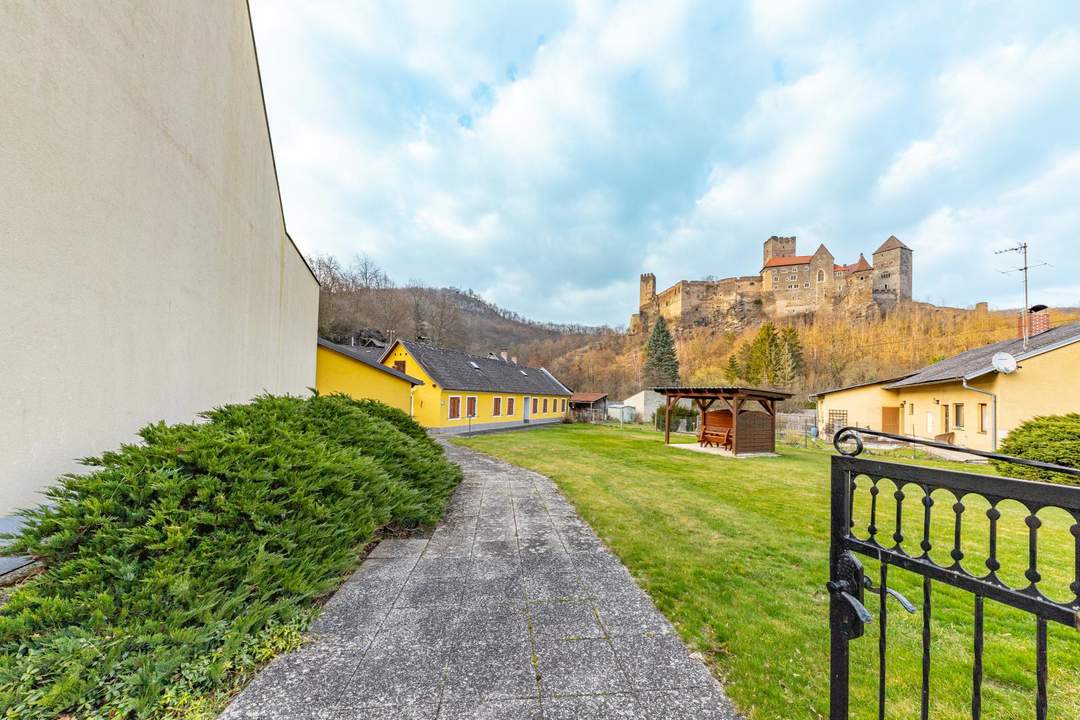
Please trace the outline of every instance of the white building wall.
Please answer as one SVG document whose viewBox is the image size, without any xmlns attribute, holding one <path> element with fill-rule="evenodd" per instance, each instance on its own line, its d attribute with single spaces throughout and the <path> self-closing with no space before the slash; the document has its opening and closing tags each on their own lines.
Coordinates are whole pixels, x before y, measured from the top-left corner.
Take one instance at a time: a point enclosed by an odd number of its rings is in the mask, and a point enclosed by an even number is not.
<svg viewBox="0 0 1080 720">
<path fill-rule="evenodd" d="M 66 2 L 15 1 L 0 3 L 0 289 L 0 515 L 41 499 L 38 492 L 60 473 L 78 468 L 73 460 L 133 440 L 133 432 L 150 420 L 187 421 L 197 412 L 223 402 L 243 401 L 262 391 L 300 393 L 314 384 L 318 286 L 285 232 L 247 8 L 244 0 L 145 2 L 141 0 Z"/>
</svg>

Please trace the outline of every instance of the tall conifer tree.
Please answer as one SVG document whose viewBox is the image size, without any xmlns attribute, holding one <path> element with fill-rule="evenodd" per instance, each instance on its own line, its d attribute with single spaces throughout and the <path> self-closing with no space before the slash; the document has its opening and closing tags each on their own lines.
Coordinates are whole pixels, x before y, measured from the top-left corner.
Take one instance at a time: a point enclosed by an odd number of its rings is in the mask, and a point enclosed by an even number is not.
<svg viewBox="0 0 1080 720">
<path fill-rule="evenodd" d="M 663 316 L 659 317 L 647 342 L 645 348 L 646 355 L 644 369 L 646 383 L 650 386 L 670 386 L 679 384 L 679 365 L 675 345 Z"/>
</svg>

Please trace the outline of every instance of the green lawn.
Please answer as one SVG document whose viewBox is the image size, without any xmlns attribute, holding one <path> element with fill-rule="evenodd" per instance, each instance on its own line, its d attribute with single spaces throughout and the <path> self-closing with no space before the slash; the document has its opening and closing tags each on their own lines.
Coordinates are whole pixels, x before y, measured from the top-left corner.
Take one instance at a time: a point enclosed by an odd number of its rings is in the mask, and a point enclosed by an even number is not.
<svg viewBox="0 0 1080 720">
<path fill-rule="evenodd" d="M 707 657 L 737 705 L 751 718 L 816 718 L 828 715 L 828 673 L 827 580 L 829 455 L 821 449 L 781 448 L 779 458 L 729 459 L 665 447 L 659 434 L 647 429 L 568 425 L 533 431 L 476 436 L 459 442 L 552 477 L 598 534 L 628 567 L 687 641 Z M 984 719 L 1034 717 L 1034 620 L 1028 615 L 987 601 L 983 696 Z M 970 718 L 973 600 L 969 595 L 935 583 L 933 601 L 932 718 Z M 892 602 L 889 615 L 888 718 L 919 717 L 921 612 L 909 616 Z M 1080 716 L 1080 632 L 1052 624 L 1049 637 L 1050 717 L 1073 720 Z M 1066 599 L 1074 560 L 1068 517 L 1041 516 L 1040 568 L 1060 599 Z M 852 643 L 853 717 L 876 717 L 877 599 L 867 595 L 875 619 L 864 638 Z M 1003 579 L 1019 584 L 1026 564 L 1026 531 L 1019 508 L 1004 508 L 1001 522 Z M 965 516 L 964 564 L 980 574 L 984 572 L 985 507 L 972 506 Z M 889 583 L 921 606 L 921 579 L 894 568 Z M 907 538 L 921 539 L 921 514 L 908 503 L 904 527 Z M 951 547 L 951 523 L 934 523 L 934 537 L 946 554 Z M 863 564 L 877 581 L 877 563 L 868 559 Z M 856 512 L 865 527 L 866 506 L 857 501 Z M 882 535 L 890 536 L 894 529 L 883 522 Z M 942 497 L 934 508 L 949 507 Z"/>
</svg>

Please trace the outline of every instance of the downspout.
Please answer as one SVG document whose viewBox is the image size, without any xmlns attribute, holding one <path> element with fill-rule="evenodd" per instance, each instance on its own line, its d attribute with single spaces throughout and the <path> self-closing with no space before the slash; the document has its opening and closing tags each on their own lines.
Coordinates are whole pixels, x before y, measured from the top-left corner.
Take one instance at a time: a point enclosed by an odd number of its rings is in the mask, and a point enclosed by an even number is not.
<svg viewBox="0 0 1080 720">
<path fill-rule="evenodd" d="M 991 392 L 973 387 L 969 385 L 966 377 L 962 377 L 962 386 L 966 389 L 990 397 L 992 402 L 991 419 L 992 445 L 992 450 L 996 452 L 998 443 L 997 420 L 997 395 Z"/>
</svg>

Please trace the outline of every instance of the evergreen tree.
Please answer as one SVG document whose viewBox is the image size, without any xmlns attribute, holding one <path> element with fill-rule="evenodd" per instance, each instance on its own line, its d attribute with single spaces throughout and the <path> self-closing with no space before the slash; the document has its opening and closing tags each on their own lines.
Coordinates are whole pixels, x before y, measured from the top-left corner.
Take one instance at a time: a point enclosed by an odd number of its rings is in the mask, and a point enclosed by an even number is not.
<svg viewBox="0 0 1080 720">
<path fill-rule="evenodd" d="M 790 388 L 794 385 L 797 375 L 795 361 L 788 343 L 780 342 L 776 348 L 772 379 L 771 384 L 777 387 L 786 388 Z"/>
<path fill-rule="evenodd" d="M 778 342 L 778 336 L 774 324 L 766 322 L 762 325 L 750 346 L 750 366 L 747 370 L 747 379 L 755 378 L 752 382 L 759 383 L 763 381 L 769 384 L 774 382 L 774 371 L 776 359 L 775 353 Z"/>
<path fill-rule="evenodd" d="M 728 382 L 733 384 L 737 383 L 740 377 L 740 370 L 735 351 L 729 356 L 725 372 L 725 377 Z"/>
<path fill-rule="evenodd" d="M 761 383 L 762 378 L 760 369 L 753 361 L 752 344 L 747 343 L 740 346 L 738 353 L 738 363 L 739 375 L 748 385 L 757 385 Z"/>
<path fill-rule="evenodd" d="M 781 333 L 781 341 L 786 347 L 791 357 L 796 378 L 801 376 L 805 369 L 805 361 L 802 347 L 797 330 L 791 326 L 786 326 Z"/>
<path fill-rule="evenodd" d="M 646 355 L 644 369 L 645 378 L 648 385 L 653 386 L 670 386 L 679 384 L 679 365 L 675 345 L 663 316 L 659 317 L 647 342 L 645 348 Z"/>
</svg>

